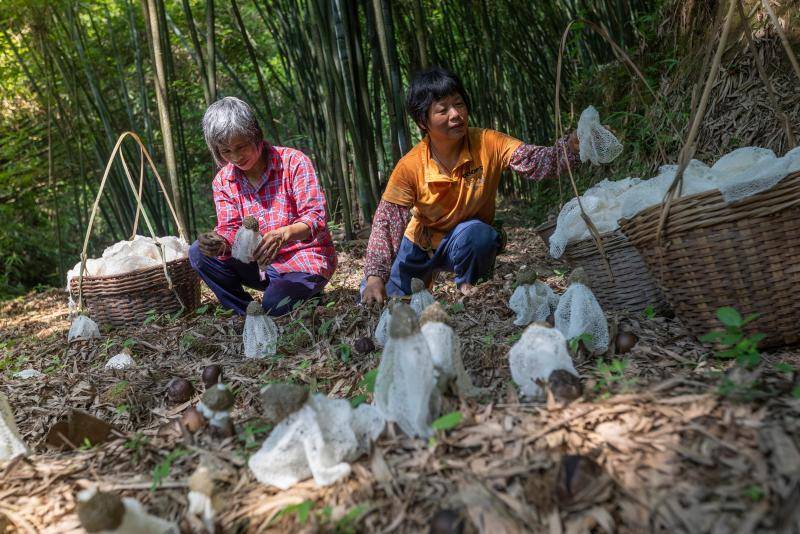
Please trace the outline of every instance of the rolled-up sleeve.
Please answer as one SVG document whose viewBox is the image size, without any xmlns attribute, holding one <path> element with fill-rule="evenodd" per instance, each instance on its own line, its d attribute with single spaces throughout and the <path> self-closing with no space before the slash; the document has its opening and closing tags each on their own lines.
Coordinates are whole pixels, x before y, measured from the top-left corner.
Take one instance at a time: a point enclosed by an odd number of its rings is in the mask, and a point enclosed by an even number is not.
<svg viewBox="0 0 800 534">
<path fill-rule="evenodd" d="M 301 222 L 307 225 L 310 230 L 309 240 L 315 238 L 318 233 L 326 229 L 327 213 L 326 200 L 318 181 L 313 165 L 308 157 L 303 155 L 298 158 L 297 164 L 293 167 L 291 185 L 298 216 L 294 222 Z"/>
<path fill-rule="evenodd" d="M 239 204 L 235 199 L 235 195 L 231 189 L 230 183 L 223 169 L 215 178 L 212 184 L 213 196 L 217 217 L 217 223 L 215 232 L 224 238 L 230 247 L 233 244 L 234 238 L 237 231 L 241 224 L 242 219 L 240 211 Z"/>
</svg>

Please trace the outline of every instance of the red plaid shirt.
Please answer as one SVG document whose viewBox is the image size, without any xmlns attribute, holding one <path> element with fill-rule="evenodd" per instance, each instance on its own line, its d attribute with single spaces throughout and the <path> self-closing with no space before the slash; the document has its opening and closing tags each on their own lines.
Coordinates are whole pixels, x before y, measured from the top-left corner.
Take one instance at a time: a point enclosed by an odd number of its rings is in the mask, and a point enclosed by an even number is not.
<svg viewBox="0 0 800 534">
<path fill-rule="evenodd" d="M 318 182 L 313 165 L 307 156 L 298 150 L 285 147 L 276 147 L 265 143 L 262 150 L 268 150 L 268 165 L 259 185 L 255 188 L 240 169 L 229 163 L 218 172 L 212 184 L 218 222 L 215 231 L 231 245 L 245 215 L 252 216 L 259 221 L 259 229 L 262 234 L 301 221 L 310 228 L 310 236 L 306 241 L 288 241 L 278 252 L 271 265 L 279 272 L 302 272 L 320 275 L 329 280 L 336 268 L 337 258 L 331 236 L 327 228 L 326 201 Z"/>
</svg>

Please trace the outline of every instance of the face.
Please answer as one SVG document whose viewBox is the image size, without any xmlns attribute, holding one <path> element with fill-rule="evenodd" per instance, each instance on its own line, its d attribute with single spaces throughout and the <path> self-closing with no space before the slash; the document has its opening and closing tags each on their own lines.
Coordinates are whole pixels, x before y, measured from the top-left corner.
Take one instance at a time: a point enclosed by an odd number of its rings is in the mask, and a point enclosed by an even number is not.
<svg viewBox="0 0 800 534">
<path fill-rule="evenodd" d="M 427 131 L 433 139 L 440 139 L 459 140 L 466 134 L 468 121 L 468 111 L 467 106 L 460 94 L 454 93 L 432 103 L 428 110 L 427 119 L 425 126 Z"/>
<path fill-rule="evenodd" d="M 247 171 L 253 168 L 259 160 L 260 156 L 259 146 L 249 141 L 246 137 L 239 135 L 235 135 L 229 139 L 227 143 L 223 143 L 219 145 L 219 152 L 221 156 L 226 162 L 231 163 L 243 171 Z"/>
</svg>

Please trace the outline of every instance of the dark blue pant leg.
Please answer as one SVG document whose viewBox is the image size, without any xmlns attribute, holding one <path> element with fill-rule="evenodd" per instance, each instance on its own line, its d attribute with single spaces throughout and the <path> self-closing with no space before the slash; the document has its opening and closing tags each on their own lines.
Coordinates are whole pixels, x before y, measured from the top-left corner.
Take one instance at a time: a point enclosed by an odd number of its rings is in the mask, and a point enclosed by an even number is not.
<svg viewBox="0 0 800 534">
<path fill-rule="evenodd" d="M 237 314 L 242 315 L 246 314 L 246 307 L 253 298 L 243 289 L 243 284 L 256 289 L 264 289 L 269 282 L 260 280 L 258 269 L 255 263 L 245 264 L 232 258 L 222 260 L 218 258 L 203 255 L 199 248 L 198 242 L 196 240 L 190 248 L 189 253 L 190 262 L 201 278 L 214 293 L 223 307 L 233 310 Z"/>
<path fill-rule="evenodd" d="M 262 306 L 267 313 L 274 316 L 280 316 L 292 311 L 297 304 L 308 299 L 322 291 L 328 280 L 321 276 L 302 272 L 279 273 L 273 267 L 269 266 L 266 271 L 268 279 L 268 284 L 264 292 L 262 300 Z"/>
<path fill-rule="evenodd" d="M 397 297 L 411 294 L 411 278 L 418 278 L 428 284 L 433 274 L 433 267 L 431 258 L 426 251 L 413 244 L 407 237 L 404 236 L 390 272 L 390 276 L 386 285 L 386 292 L 389 297 Z"/>
<path fill-rule="evenodd" d="M 436 268 L 456 272 L 455 282 L 458 286 L 464 283 L 475 284 L 480 280 L 488 279 L 493 267 L 499 244 L 499 235 L 493 227 L 477 219 L 471 219 L 458 224 L 445 238 L 437 250 L 434 259 Z"/>
</svg>

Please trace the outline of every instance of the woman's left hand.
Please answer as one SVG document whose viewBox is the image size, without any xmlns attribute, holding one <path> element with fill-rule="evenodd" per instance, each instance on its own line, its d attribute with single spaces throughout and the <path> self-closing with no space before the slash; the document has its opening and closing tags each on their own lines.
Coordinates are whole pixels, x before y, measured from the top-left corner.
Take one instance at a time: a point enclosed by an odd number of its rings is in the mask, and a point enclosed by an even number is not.
<svg viewBox="0 0 800 534">
<path fill-rule="evenodd" d="M 282 227 L 268 232 L 264 234 L 259 244 L 254 251 L 253 256 L 256 262 L 260 266 L 264 266 L 270 263 L 280 249 L 289 239 L 289 227 Z"/>
</svg>

